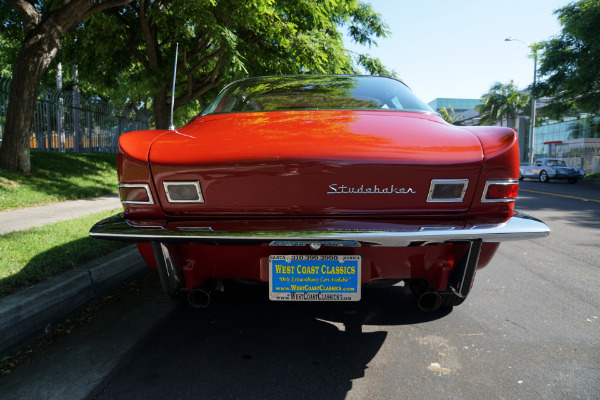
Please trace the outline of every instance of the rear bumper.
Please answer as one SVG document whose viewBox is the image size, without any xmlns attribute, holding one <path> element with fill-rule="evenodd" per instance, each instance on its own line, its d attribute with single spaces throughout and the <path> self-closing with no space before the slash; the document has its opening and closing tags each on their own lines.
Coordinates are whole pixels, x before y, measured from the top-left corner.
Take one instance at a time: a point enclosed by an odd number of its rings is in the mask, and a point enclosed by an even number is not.
<svg viewBox="0 0 600 400">
<path fill-rule="evenodd" d="M 571 173 L 567 174 L 563 173 L 556 173 L 556 174 L 552 176 L 549 173 L 549 177 L 553 178 L 554 179 L 581 179 L 585 176 L 584 174 L 576 173 Z"/>
<path fill-rule="evenodd" d="M 318 224 L 309 227 L 304 223 L 296 225 L 293 221 L 284 221 L 276 226 L 258 223 L 253 225 L 247 221 L 233 221 L 221 226 L 204 223 L 199 226 L 182 225 L 136 224 L 117 215 L 99 222 L 90 229 L 90 236 L 102 239 L 139 242 L 184 243 L 200 243 L 224 245 L 255 244 L 269 244 L 273 246 L 299 246 L 316 243 L 325 245 L 344 246 L 362 246 L 402 247 L 432 243 L 440 243 L 452 241 L 477 240 L 484 242 L 498 242 L 533 239 L 547 236 L 551 231 L 543 222 L 525 214 L 518 213 L 502 224 L 475 225 L 448 224 L 440 226 L 432 222 L 428 224 L 408 224 L 399 222 L 369 223 L 346 221 Z M 241 226 L 244 230 L 236 230 L 235 226 Z"/>
</svg>

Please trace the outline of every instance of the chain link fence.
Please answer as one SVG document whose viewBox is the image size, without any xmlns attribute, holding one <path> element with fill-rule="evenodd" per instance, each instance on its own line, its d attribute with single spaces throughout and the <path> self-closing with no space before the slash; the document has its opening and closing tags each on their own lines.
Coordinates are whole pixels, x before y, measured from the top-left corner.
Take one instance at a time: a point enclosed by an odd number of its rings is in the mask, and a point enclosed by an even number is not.
<svg viewBox="0 0 600 400">
<path fill-rule="evenodd" d="M 42 87 L 38 95 L 30 139 L 31 150 L 66 152 L 105 153 L 115 153 L 117 148 L 119 136 L 123 133 L 131 131 L 149 129 L 149 114 L 113 105 L 96 98 L 88 98 L 80 96 L 76 90 L 69 92 Z M 0 77 L 0 144 L 3 137 L 11 82 L 10 79 Z"/>
</svg>

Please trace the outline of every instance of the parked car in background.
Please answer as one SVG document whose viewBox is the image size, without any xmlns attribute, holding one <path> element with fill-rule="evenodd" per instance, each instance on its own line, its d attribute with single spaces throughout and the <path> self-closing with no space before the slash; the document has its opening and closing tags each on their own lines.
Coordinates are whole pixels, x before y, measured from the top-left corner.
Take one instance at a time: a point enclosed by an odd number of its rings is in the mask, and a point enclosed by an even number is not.
<svg viewBox="0 0 600 400">
<path fill-rule="evenodd" d="M 538 179 L 540 181 L 546 183 L 553 179 L 565 179 L 570 183 L 574 184 L 585 175 L 583 169 L 574 167 L 569 167 L 563 159 L 557 158 L 542 158 L 535 161 L 533 166 L 520 166 L 519 180 L 526 178 Z"/>
<path fill-rule="evenodd" d="M 267 284 L 270 301 L 360 301 L 363 286 L 379 287 L 402 282 L 416 296 L 423 311 L 462 304 L 471 289 L 476 270 L 488 264 L 501 242 L 548 236 L 549 228 L 540 221 L 514 211 L 519 172 L 517 136 L 512 129 L 501 127 L 457 127 L 449 124 L 415 96 L 405 84 L 392 78 L 363 76 L 296 75 L 244 79 L 228 85 L 208 108 L 184 127 L 172 130 L 150 130 L 121 135 L 118 153 L 119 192 L 125 212 L 95 224 L 90 233 L 92 237 L 136 242 L 147 265 L 158 270 L 166 294 L 199 308 L 208 305 L 211 290 L 222 287 L 225 279 L 253 280 Z"/>
</svg>

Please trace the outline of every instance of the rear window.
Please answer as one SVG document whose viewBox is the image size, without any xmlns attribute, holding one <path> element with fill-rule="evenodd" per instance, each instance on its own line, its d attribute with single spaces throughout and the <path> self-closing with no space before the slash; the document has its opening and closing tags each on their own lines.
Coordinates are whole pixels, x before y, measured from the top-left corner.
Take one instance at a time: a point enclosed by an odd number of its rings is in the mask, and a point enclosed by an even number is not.
<svg viewBox="0 0 600 400">
<path fill-rule="evenodd" d="M 434 111 L 414 95 L 412 91 L 400 81 L 390 78 L 369 76 L 305 75 L 283 76 L 251 78 L 235 82 L 226 87 L 208 107 L 203 111 L 202 115 L 225 113 L 254 112 L 296 110 L 386 110 L 432 112 Z"/>
</svg>

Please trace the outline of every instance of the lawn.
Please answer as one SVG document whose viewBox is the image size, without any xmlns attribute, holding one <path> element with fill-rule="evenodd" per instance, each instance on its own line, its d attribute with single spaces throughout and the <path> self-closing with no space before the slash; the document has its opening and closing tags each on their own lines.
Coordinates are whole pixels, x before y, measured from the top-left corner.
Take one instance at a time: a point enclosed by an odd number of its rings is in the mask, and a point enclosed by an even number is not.
<svg viewBox="0 0 600 400">
<path fill-rule="evenodd" d="M 46 152 L 32 151 L 31 156 L 31 173 L 27 175 L 19 174 L 0 169 L 0 211 L 16 208 L 26 207 L 82 198 L 93 197 L 116 192 L 118 183 L 116 171 L 116 154 L 91 154 Z"/>
<path fill-rule="evenodd" d="M 600 173 L 594 173 L 592 174 L 588 174 L 583 178 L 586 180 L 596 181 L 600 181 Z"/>
<path fill-rule="evenodd" d="M 0 298 L 28 287 L 110 253 L 131 243 L 93 239 L 88 236 L 89 229 L 97 221 L 118 213 L 122 209 L 115 209 L 71 220 L 58 222 L 44 226 L 11 233 L 0 236 Z"/>
</svg>

